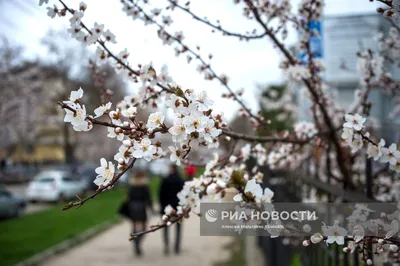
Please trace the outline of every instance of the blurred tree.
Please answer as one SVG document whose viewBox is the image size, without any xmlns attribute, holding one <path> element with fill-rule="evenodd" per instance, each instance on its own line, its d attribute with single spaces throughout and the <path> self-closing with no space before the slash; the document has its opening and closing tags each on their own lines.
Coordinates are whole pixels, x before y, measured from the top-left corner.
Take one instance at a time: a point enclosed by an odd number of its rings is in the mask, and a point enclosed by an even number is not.
<svg viewBox="0 0 400 266">
<path fill-rule="evenodd" d="M 277 132 L 285 130 L 289 130 L 292 126 L 294 121 L 294 112 L 296 107 L 292 97 L 284 85 L 270 85 L 263 90 L 262 97 L 260 103 L 261 113 L 265 120 L 270 121 L 268 128 L 270 132 L 273 131 Z"/>
</svg>

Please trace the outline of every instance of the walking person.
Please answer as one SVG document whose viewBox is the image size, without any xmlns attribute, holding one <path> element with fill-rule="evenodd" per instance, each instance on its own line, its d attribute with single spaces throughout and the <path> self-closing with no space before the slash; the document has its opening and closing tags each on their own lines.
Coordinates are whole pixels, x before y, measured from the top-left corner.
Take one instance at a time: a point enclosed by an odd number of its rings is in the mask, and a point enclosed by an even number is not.
<svg viewBox="0 0 400 266">
<path fill-rule="evenodd" d="M 146 230 L 147 226 L 147 211 L 148 207 L 152 212 L 153 210 L 151 196 L 148 184 L 148 179 L 143 171 L 138 171 L 134 176 L 130 178 L 129 182 L 128 195 L 128 207 L 129 217 L 132 223 L 132 232 L 137 233 Z M 143 255 L 141 247 L 144 235 L 134 238 L 134 250 L 136 255 L 139 256 Z"/>
<path fill-rule="evenodd" d="M 160 209 L 161 215 L 163 215 L 165 207 L 169 205 L 175 209 L 178 205 L 179 201 L 177 195 L 183 188 L 184 182 L 180 176 L 176 165 L 170 165 L 169 172 L 168 176 L 163 179 L 161 183 L 159 191 Z M 175 244 L 175 248 L 174 250 L 176 254 L 180 254 L 181 229 L 182 225 L 178 222 L 174 224 L 176 224 Z M 167 255 L 169 254 L 169 228 L 168 226 L 163 229 L 164 230 L 163 234 L 164 246 L 164 254 Z"/>
</svg>

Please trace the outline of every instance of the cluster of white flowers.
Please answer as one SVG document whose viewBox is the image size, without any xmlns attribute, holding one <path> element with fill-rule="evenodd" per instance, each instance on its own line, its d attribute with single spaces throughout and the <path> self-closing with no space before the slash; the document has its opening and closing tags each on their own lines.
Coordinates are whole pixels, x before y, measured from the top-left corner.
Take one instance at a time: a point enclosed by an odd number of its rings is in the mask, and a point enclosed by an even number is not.
<svg viewBox="0 0 400 266">
<path fill-rule="evenodd" d="M 345 141 L 352 149 L 352 153 L 359 151 L 363 146 L 365 141 L 369 141 L 368 142 L 367 154 L 369 158 L 373 158 L 376 162 L 378 160 L 383 163 L 389 163 L 391 169 L 397 172 L 400 172 L 400 152 L 397 148 L 397 144 L 393 143 L 389 147 L 385 147 L 385 140 L 381 139 L 378 144 L 376 144 L 369 140 L 370 135 L 369 132 L 364 132 L 365 127 L 364 124 L 367 118 L 364 118 L 358 114 L 353 115 L 349 114 L 346 114 L 345 117 L 346 122 L 343 124 L 343 128 L 342 137 Z"/>
<path fill-rule="evenodd" d="M 178 193 L 179 205 L 184 209 L 190 209 L 198 213 L 200 202 L 203 201 L 221 201 L 225 195 L 225 189 L 231 184 L 238 182 L 243 186 L 243 192 L 237 194 L 234 198 L 235 201 L 244 202 L 262 202 L 264 203 L 271 202 L 274 193 L 268 188 L 262 189 L 259 183 L 262 178 L 262 174 L 258 172 L 252 177 L 246 172 L 246 165 L 240 162 L 236 156 L 231 156 L 228 162 L 224 163 L 222 168 L 220 165 L 220 157 L 215 153 L 212 160 L 209 161 L 206 165 L 204 173 L 198 177 L 186 182 L 182 191 Z"/>
<path fill-rule="evenodd" d="M 277 169 L 286 168 L 286 169 L 298 167 L 301 162 L 302 157 L 303 159 L 303 154 L 299 153 L 301 152 L 296 152 L 295 147 L 295 145 L 290 143 L 284 143 L 286 144 L 282 144 L 277 148 L 276 148 L 269 152 L 268 157 L 268 166 L 272 169 Z"/>
<path fill-rule="evenodd" d="M 70 22 L 70 27 L 68 30 L 72 37 L 79 41 L 89 45 L 96 43 L 100 39 L 104 42 L 110 42 L 116 44 L 115 36 L 110 30 L 104 31 L 104 25 L 102 24 L 94 23 L 94 25 L 89 32 L 84 32 L 81 21 L 84 15 L 85 10 L 87 9 L 87 5 L 83 2 L 80 2 L 78 10 L 71 10 L 72 15 L 69 20 Z M 48 14 L 52 19 L 57 15 L 61 16 L 61 15 L 66 13 L 66 10 L 59 10 L 55 5 L 54 8 L 48 7 Z M 97 54 L 101 54 L 100 50 Z"/>
<path fill-rule="evenodd" d="M 314 123 L 302 121 L 301 122 L 297 122 L 294 126 L 294 130 L 298 139 L 309 139 L 315 136 L 318 132 L 316 128 Z"/>
<path fill-rule="evenodd" d="M 226 122 L 220 113 L 213 115 L 211 112 L 211 108 L 213 101 L 209 99 L 206 92 L 202 92 L 198 94 L 194 94 L 192 90 L 186 90 L 184 93 L 179 87 L 177 94 L 171 94 L 169 98 L 166 102 L 166 106 L 170 108 L 174 111 L 174 124 L 169 128 L 169 132 L 172 136 L 172 139 L 175 143 L 175 147 L 170 147 L 171 152 L 172 150 L 171 160 L 176 161 L 178 165 L 184 153 L 184 146 L 187 149 L 192 148 L 196 148 L 200 145 L 210 147 L 208 148 L 218 147 L 219 143 L 217 138 L 222 132 L 221 128 L 226 127 Z"/>
<path fill-rule="evenodd" d="M 309 69 L 304 65 L 291 65 L 286 69 L 286 73 L 290 81 L 291 80 L 297 81 L 302 81 L 302 79 L 307 79 L 311 77 L 311 75 Z"/>
<path fill-rule="evenodd" d="M 79 131 L 89 131 L 93 126 L 91 122 L 87 119 L 87 115 L 85 106 L 80 104 L 79 102 L 80 100 L 83 96 L 83 91 L 80 87 L 80 89 L 76 91 L 72 91 L 71 93 L 68 101 L 64 101 L 63 103 L 68 105 L 72 110 L 65 108 L 64 109 L 66 113 L 64 120 L 64 122 L 68 122 L 72 124 L 74 130 Z"/>
<path fill-rule="evenodd" d="M 382 56 L 375 54 L 371 54 L 371 53 L 367 51 L 360 53 L 358 60 L 358 62 L 357 67 L 360 74 L 360 82 L 361 84 L 365 84 L 367 79 L 370 83 L 372 79 L 379 80 L 379 79 L 384 72 L 384 59 Z"/>
<path fill-rule="evenodd" d="M 274 195 L 273 191 L 268 188 L 265 188 L 263 192 L 261 185 L 257 183 L 256 179 L 252 179 L 248 181 L 247 182 L 244 191 L 244 193 L 238 193 L 238 194 L 234 196 L 233 200 L 239 202 L 245 202 L 249 200 L 250 199 L 256 202 L 257 203 L 271 203 Z"/>
<path fill-rule="evenodd" d="M 262 144 L 258 143 L 257 145 L 253 146 L 251 144 L 247 144 L 242 147 L 240 151 L 240 158 L 244 161 L 248 160 L 250 157 L 251 156 L 252 156 L 257 159 L 257 163 L 259 166 L 263 166 L 267 160 L 267 158 L 268 158 L 266 149 L 264 148 Z"/>
</svg>

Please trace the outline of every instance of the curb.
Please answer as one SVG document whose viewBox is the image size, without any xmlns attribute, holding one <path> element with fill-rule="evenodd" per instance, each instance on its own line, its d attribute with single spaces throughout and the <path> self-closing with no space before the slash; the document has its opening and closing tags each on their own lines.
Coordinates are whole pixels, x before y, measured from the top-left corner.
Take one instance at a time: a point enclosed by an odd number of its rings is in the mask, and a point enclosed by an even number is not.
<svg viewBox="0 0 400 266">
<path fill-rule="evenodd" d="M 15 266 L 32 266 L 37 265 L 60 253 L 64 252 L 86 241 L 95 236 L 99 233 L 106 230 L 119 223 L 123 221 L 123 219 L 119 217 L 113 220 L 108 221 L 96 226 L 91 228 L 84 232 L 74 237 L 64 241 L 37 254 L 19 263 L 15 264 Z"/>
</svg>

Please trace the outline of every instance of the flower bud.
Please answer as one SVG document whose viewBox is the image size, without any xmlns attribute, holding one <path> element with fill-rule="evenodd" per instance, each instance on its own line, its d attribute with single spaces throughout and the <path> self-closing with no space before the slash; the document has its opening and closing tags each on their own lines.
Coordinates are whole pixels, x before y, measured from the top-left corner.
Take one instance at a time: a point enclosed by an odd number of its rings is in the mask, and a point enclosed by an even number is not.
<svg viewBox="0 0 400 266">
<path fill-rule="evenodd" d="M 350 253 L 351 249 L 349 247 L 345 247 L 344 249 L 343 247 L 343 252 L 346 253 Z"/>
<path fill-rule="evenodd" d="M 310 244 L 311 243 L 310 240 L 304 240 L 302 243 L 302 244 L 304 247 L 308 247 Z"/>
<path fill-rule="evenodd" d="M 122 133 L 122 129 L 119 127 L 118 126 L 115 130 L 116 133 Z"/>
<path fill-rule="evenodd" d="M 371 259 L 367 259 L 366 263 L 368 264 L 366 265 L 373 265 L 373 263 Z"/>
<path fill-rule="evenodd" d="M 324 238 L 320 233 L 316 233 L 310 237 L 311 242 L 314 244 L 316 244 L 322 241 Z"/>
<path fill-rule="evenodd" d="M 393 252 L 397 252 L 399 248 L 397 247 L 399 246 L 391 244 L 390 246 L 389 244 L 389 250 Z"/>
<path fill-rule="evenodd" d="M 124 159 L 120 158 L 119 160 L 118 158 L 118 163 L 121 165 L 125 164 L 125 163 Z"/>
<path fill-rule="evenodd" d="M 167 223 L 167 226 L 170 226 L 172 224 L 169 220 Z"/>
<path fill-rule="evenodd" d="M 132 145 L 132 141 L 130 140 L 125 140 L 122 142 L 125 147 L 131 147 Z"/>
<path fill-rule="evenodd" d="M 162 218 L 163 221 L 166 222 L 170 219 L 169 218 L 167 215 L 163 215 Z"/>
<path fill-rule="evenodd" d="M 379 239 L 378 242 L 378 244 L 383 244 L 384 242 L 384 240 L 383 239 Z"/>
</svg>

